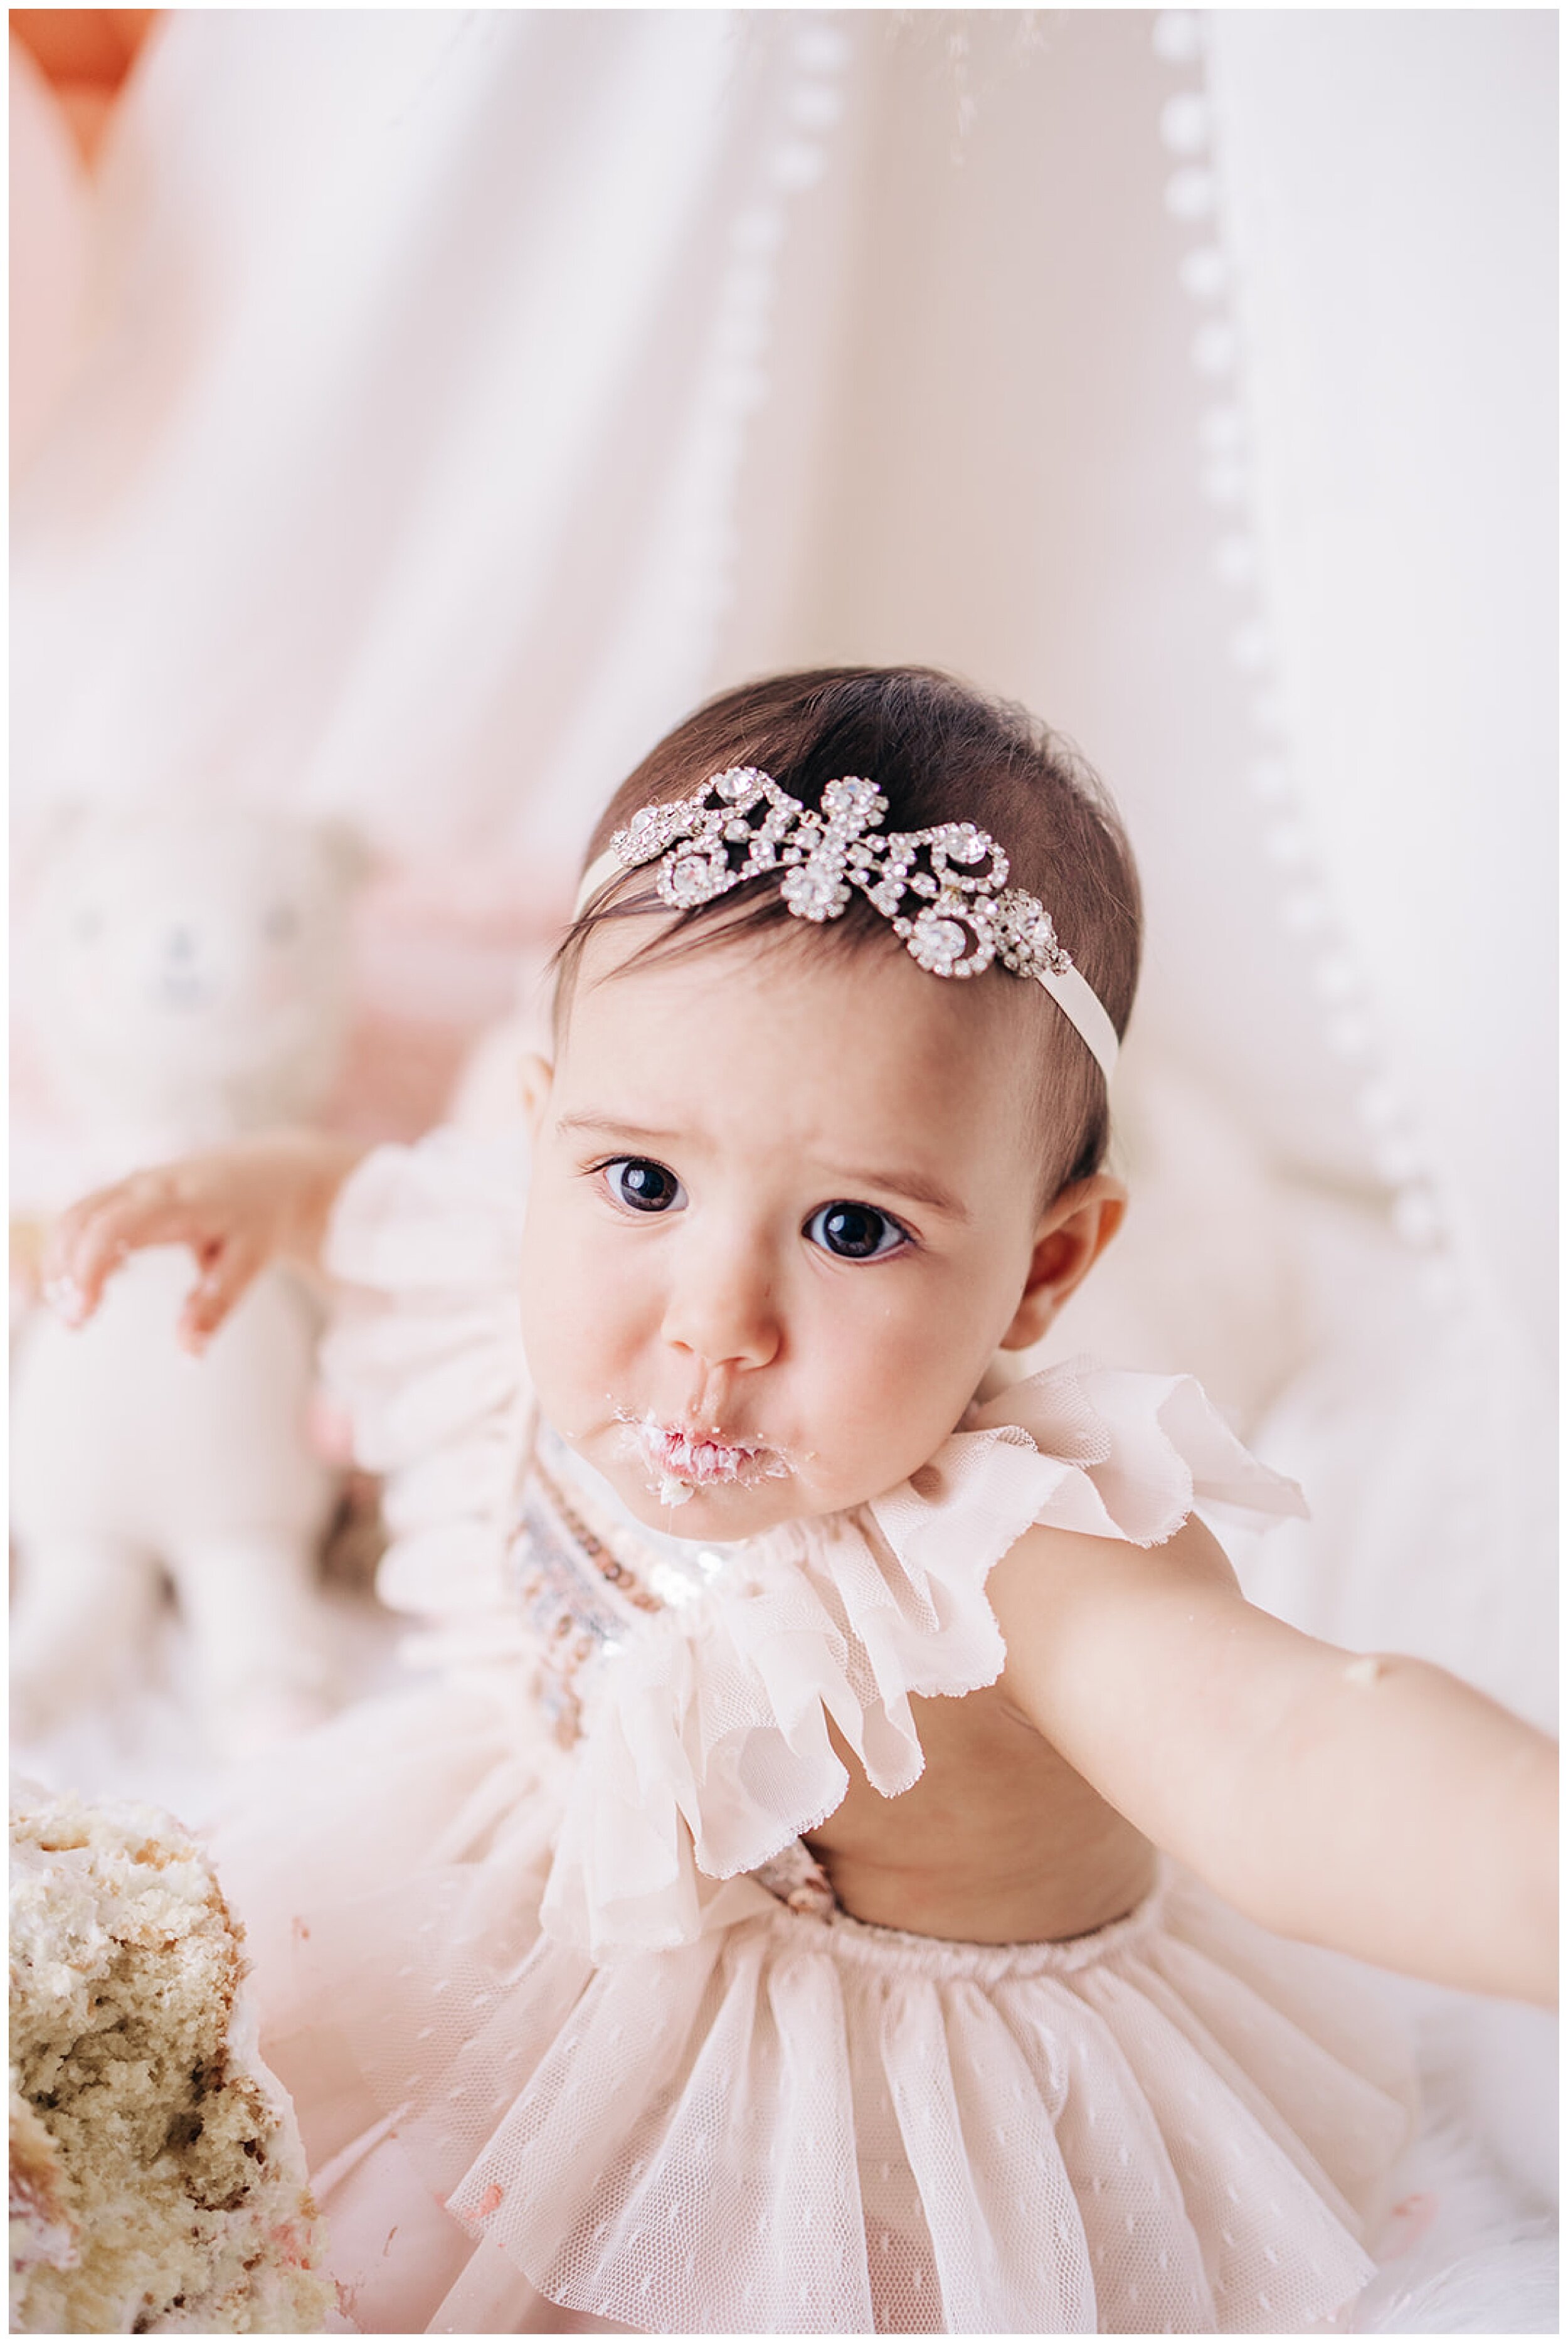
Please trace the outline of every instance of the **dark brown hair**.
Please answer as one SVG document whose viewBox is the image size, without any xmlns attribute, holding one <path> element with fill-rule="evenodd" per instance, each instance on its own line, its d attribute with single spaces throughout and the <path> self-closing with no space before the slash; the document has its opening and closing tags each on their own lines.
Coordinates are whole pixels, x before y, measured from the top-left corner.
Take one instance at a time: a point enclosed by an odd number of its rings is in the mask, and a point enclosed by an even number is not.
<svg viewBox="0 0 1568 2343">
<path fill-rule="evenodd" d="M 759 766 L 807 807 L 819 808 L 823 786 L 844 774 L 870 778 L 888 800 L 885 830 L 912 830 L 967 820 L 993 834 L 1010 860 L 1010 881 L 1040 898 L 1060 940 L 1122 1034 L 1131 1012 L 1139 968 L 1142 918 L 1136 870 L 1120 820 L 1101 784 L 1073 749 L 1020 706 L 987 698 L 953 678 L 923 668 L 839 668 L 792 672 L 731 689 L 709 700 L 663 739 L 618 790 L 598 821 L 588 852 L 590 864 L 640 807 L 685 796 L 730 766 Z M 1030 1021 L 1030 1066 L 1047 1134 L 1047 1195 L 1101 1169 L 1111 1136 L 1105 1081 L 1081 1040 L 1041 987 L 1004 971 L 999 964 L 968 984 L 1007 987 Z M 712 902 L 678 913 L 636 959 L 693 950 L 766 928 L 800 930 L 772 875 L 750 880 Z M 558 1021 L 565 1010 L 587 939 L 599 922 L 648 910 L 651 890 L 645 885 L 611 900 L 575 921 L 558 955 Z M 896 942 L 884 918 L 855 890 L 840 918 L 809 931 L 812 948 L 885 949 Z"/>
</svg>

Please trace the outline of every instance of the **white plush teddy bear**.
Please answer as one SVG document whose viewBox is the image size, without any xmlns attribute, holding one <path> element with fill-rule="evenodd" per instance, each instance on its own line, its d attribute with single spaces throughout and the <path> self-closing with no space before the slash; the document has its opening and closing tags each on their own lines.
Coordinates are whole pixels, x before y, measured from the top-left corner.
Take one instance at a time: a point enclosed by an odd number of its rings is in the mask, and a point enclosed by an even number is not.
<svg viewBox="0 0 1568 2343">
<path fill-rule="evenodd" d="M 13 1380 L 12 1519 L 18 1577 L 11 1640 L 14 1727 L 25 1741 L 92 1699 L 146 1628 L 167 1574 L 192 1641 L 200 1700 L 220 1746 L 255 1746 L 318 1717 L 333 1704 L 324 1611 L 316 1591 L 317 1551 L 336 1501 L 336 1476 L 306 1436 L 319 1311 L 301 1282 L 280 1269 L 260 1277 L 199 1360 L 176 1343 L 179 1302 L 196 1273 L 188 1254 L 166 1248 L 133 1257 L 111 1282 L 96 1317 L 80 1332 L 35 1311 L 21 1330 Z M 339 1059 L 347 1008 L 347 914 L 357 857 L 338 832 L 281 818 L 240 814 L 85 816 L 69 827 L 51 855 L 39 890 L 25 998 L 52 1082 L 72 1104 L 81 1134 L 78 1188 L 267 1125 L 300 1120 L 318 1104 Z"/>
</svg>

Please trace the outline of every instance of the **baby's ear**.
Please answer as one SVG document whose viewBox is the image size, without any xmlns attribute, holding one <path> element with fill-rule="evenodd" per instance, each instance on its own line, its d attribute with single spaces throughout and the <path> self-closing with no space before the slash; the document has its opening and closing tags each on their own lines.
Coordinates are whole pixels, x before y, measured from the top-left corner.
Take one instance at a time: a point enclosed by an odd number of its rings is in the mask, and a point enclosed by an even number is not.
<svg viewBox="0 0 1568 2343">
<path fill-rule="evenodd" d="M 1063 1191 L 1049 1207 L 1037 1228 L 1026 1284 L 1012 1322 L 1000 1339 L 1000 1350 L 1025 1351 L 1042 1339 L 1063 1304 L 1079 1286 L 1121 1224 L 1128 1202 L 1125 1185 L 1109 1174 L 1097 1174 Z"/>
<path fill-rule="evenodd" d="M 537 1138 L 541 1120 L 548 1105 L 553 1083 L 554 1067 L 539 1054 L 528 1052 L 519 1062 L 519 1093 L 531 1136 Z"/>
</svg>

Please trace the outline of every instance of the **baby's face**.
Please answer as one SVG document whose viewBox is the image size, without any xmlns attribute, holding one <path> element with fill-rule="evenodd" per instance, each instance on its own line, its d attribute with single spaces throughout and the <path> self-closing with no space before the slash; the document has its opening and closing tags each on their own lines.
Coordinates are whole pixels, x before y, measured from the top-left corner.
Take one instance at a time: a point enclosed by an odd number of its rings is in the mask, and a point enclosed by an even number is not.
<svg viewBox="0 0 1568 2343">
<path fill-rule="evenodd" d="M 642 918 L 597 930 L 580 970 L 558 1065 L 538 1096 L 522 1302 L 527 1350 L 544 1415 L 647 1524 L 719 1542 L 861 1503 L 909 1477 L 952 1431 L 1020 1306 L 1040 1230 L 1039 1161 L 1026 1081 L 1010 1061 L 1013 1020 L 918 968 L 900 949 L 841 954 L 813 937 L 754 938 L 626 969 L 654 929 Z"/>
</svg>

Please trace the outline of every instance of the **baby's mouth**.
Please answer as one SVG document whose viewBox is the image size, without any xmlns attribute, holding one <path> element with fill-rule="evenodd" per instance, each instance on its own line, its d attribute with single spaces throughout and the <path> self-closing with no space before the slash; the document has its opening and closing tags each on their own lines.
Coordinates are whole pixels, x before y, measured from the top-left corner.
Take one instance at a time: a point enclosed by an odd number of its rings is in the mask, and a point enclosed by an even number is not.
<svg viewBox="0 0 1568 2343">
<path fill-rule="evenodd" d="M 762 1480 L 786 1476 L 789 1467 L 780 1453 L 764 1443 L 726 1437 L 717 1426 L 707 1430 L 665 1424 L 651 1415 L 637 1418 L 623 1411 L 619 1414 L 623 1442 L 648 1470 L 650 1492 L 668 1508 L 685 1504 L 696 1492 L 728 1485 L 751 1485 Z"/>
</svg>

